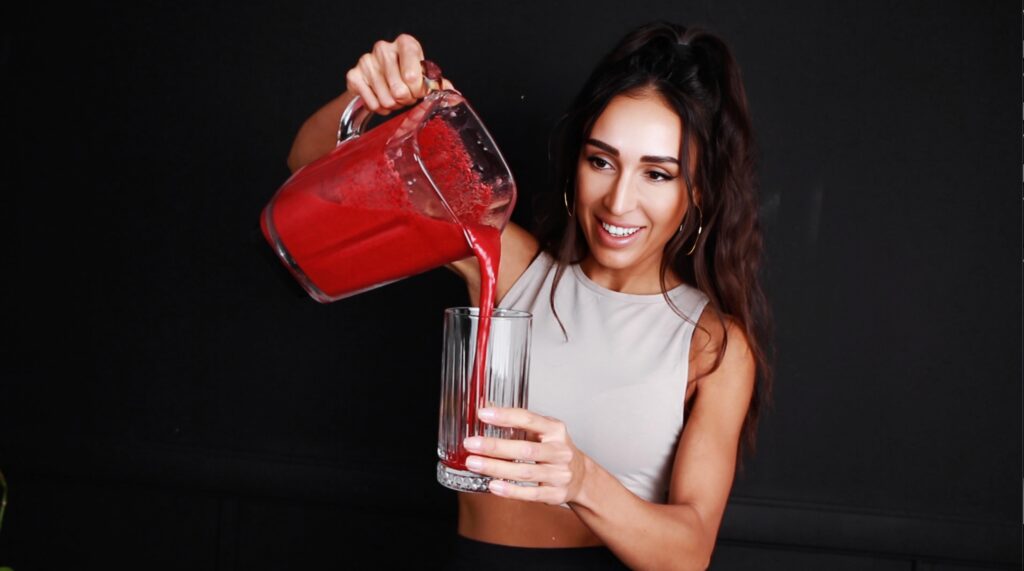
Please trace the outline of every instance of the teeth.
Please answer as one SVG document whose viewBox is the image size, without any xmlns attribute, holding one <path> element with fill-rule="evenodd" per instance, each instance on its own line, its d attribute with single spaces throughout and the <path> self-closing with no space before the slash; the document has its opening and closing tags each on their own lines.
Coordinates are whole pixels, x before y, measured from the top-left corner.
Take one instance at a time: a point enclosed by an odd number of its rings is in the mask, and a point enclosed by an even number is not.
<svg viewBox="0 0 1024 571">
<path fill-rule="evenodd" d="M 631 235 L 638 231 L 640 227 L 627 229 L 615 226 L 602 222 L 601 221 L 602 226 L 610 233 L 615 236 L 619 237 L 623 237 Z"/>
</svg>

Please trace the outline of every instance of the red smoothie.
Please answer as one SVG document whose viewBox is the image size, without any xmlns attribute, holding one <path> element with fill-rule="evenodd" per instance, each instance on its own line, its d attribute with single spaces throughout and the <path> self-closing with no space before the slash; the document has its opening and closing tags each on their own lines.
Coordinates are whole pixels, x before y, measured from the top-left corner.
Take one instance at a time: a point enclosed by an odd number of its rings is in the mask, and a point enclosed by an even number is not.
<svg viewBox="0 0 1024 571">
<path fill-rule="evenodd" d="M 500 261 L 501 244 L 499 230 L 488 226 L 466 227 L 468 238 L 479 264 L 481 275 L 481 281 L 479 302 L 480 306 L 473 374 L 470 388 L 467 421 L 470 431 L 477 423 L 477 409 L 487 407 L 487 399 L 485 387 L 486 379 L 486 360 L 491 318 L 493 312 L 495 291 Z M 452 467 L 461 470 L 467 470 L 465 463 L 468 454 L 460 441 L 457 450 L 456 457 L 445 462 Z"/>
<path fill-rule="evenodd" d="M 436 184 L 443 192 L 447 209 L 432 191 L 411 196 L 386 151 L 386 144 L 405 119 L 399 116 L 338 147 L 323 157 L 296 171 L 273 200 L 271 213 L 275 232 L 291 257 L 312 284 L 332 300 L 417 274 L 473 254 L 460 220 L 469 224 L 480 220 L 491 200 L 491 189 L 479 179 L 457 133 L 439 117 L 428 121 L 418 135 L 421 159 Z M 266 237 L 273 244 L 265 216 L 260 220 Z M 435 216 L 422 214 L 428 208 Z M 449 211 L 458 218 L 452 221 Z M 420 188 L 428 183 L 421 179 Z"/>
<path fill-rule="evenodd" d="M 475 255 L 481 270 L 480 311 L 469 400 L 468 421 L 471 431 L 477 422 L 477 408 L 486 406 L 486 356 L 500 255 L 500 232 L 495 228 L 479 223 L 491 202 L 491 188 L 480 179 L 458 133 L 438 116 L 428 121 L 418 133 L 419 156 L 436 187 L 440 189 L 448 209 L 430 195 L 411 196 L 386 149 L 389 140 L 403 124 L 404 116 L 397 116 L 359 136 L 358 144 L 342 143 L 328 154 L 296 171 L 271 202 L 274 231 L 301 272 L 326 296 L 337 299 Z M 460 442 L 456 456 L 443 461 L 453 468 L 465 470 L 466 452 Z M 265 216 L 260 222 L 267 240 L 274 244 Z M 434 211 L 437 217 L 424 215 L 424 208 Z M 426 204 L 413 204 L 413 200 L 427 200 Z"/>
</svg>

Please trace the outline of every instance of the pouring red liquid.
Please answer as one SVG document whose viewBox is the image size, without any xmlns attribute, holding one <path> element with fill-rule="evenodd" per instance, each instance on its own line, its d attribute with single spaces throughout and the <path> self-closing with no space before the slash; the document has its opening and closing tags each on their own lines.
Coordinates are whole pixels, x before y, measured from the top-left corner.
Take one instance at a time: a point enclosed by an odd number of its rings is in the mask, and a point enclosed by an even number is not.
<svg viewBox="0 0 1024 571">
<path fill-rule="evenodd" d="M 479 220 L 491 199 L 491 188 L 473 176 L 473 169 L 457 133 L 440 118 L 429 120 L 419 134 L 419 146 L 426 151 L 422 159 L 435 184 L 444 191 L 448 209 L 458 217 L 453 221 L 424 215 L 407 192 L 394 161 L 381 150 L 402 124 L 402 117 L 397 117 L 360 136 L 358 145 L 347 143 L 292 174 L 261 219 L 262 230 L 272 245 L 278 237 L 292 263 L 285 264 L 319 301 L 331 301 L 429 270 L 471 255 L 466 232 L 458 220 Z M 430 205 L 443 215 L 444 204 Z"/>
<path fill-rule="evenodd" d="M 495 292 L 500 260 L 500 233 L 494 228 L 484 226 L 473 228 L 467 228 L 466 232 L 480 266 L 481 278 L 479 322 L 474 365 L 470 394 L 468 416 L 468 425 L 473 428 L 478 422 L 477 409 L 485 407 L 488 402 L 484 383 L 486 376 L 486 361 L 491 317 L 493 312 Z M 455 468 L 462 470 L 467 469 L 465 463 L 468 453 L 462 445 L 457 448 L 456 457 L 448 462 Z"/>
<path fill-rule="evenodd" d="M 427 120 L 417 133 L 418 159 L 432 186 L 440 191 L 441 198 L 427 194 L 428 199 L 438 202 L 424 204 L 422 196 L 409 191 L 410 175 L 403 176 L 402 152 L 384 152 L 392 138 L 406 126 L 404 116 L 397 116 L 360 136 L 357 145 L 348 140 L 326 155 L 295 172 L 266 209 L 260 223 L 265 236 L 278 250 L 285 265 L 318 301 L 333 301 L 473 255 L 477 257 L 481 273 L 479 322 L 469 399 L 468 426 L 478 425 L 477 409 L 487 404 L 485 385 L 488 342 L 500 256 L 500 229 L 479 222 L 492 204 L 494 188 L 481 179 L 459 133 L 440 116 Z M 441 461 L 454 468 L 465 471 L 466 450 L 460 444 L 454 456 Z M 431 209 L 438 217 L 424 214 Z"/>
</svg>

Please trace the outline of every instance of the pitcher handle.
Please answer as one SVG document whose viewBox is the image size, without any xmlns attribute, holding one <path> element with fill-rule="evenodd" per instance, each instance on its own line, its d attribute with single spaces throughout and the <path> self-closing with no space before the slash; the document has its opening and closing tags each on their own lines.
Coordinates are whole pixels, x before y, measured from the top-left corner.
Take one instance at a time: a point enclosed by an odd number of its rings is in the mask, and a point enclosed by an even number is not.
<svg viewBox="0 0 1024 571">
<path fill-rule="evenodd" d="M 356 95 L 350 102 L 341 115 L 337 137 L 338 145 L 363 133 L 373 114 L 365 105 L 361 97 Z M 421 64 L 426 85 L 428 90 L 427 95 L 441 89 L 442 81 L 442 75 L 439 66 L 428 60 L 422 60 Z"/>
</svg>

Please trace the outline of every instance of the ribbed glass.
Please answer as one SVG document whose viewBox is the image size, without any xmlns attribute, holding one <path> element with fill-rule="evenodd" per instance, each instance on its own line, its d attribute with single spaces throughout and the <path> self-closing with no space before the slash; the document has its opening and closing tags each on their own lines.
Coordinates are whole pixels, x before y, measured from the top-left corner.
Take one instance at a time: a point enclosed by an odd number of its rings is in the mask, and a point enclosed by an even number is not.
<svg viewBox="0 0 1024 571">
<path fill-rule="evenodd" d="M 526 439 L 525 430 L 499 427 L 477 421 L 470 423 L 471 386 L 479 322 L 478 307 L 456 307 L 445 310 L 438 443 L 438 481 L 444 486 L 460 491 L 486 492 L 489 478 L 466 470 L 464 463 L 467 454 L 462 443 L 468 436 L 485 436 L 506 439 Z M 524 311 L 496 308 L 491 319 L 484 388 L 478 408 L 486 406 L 528 408 L 529 351 L 531 339 L 532 315 Z"/>
</svg>

